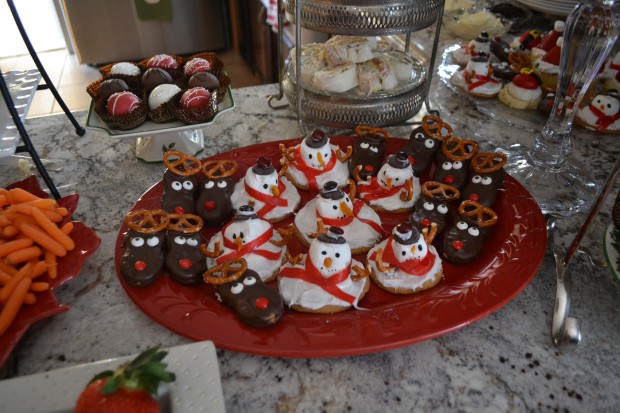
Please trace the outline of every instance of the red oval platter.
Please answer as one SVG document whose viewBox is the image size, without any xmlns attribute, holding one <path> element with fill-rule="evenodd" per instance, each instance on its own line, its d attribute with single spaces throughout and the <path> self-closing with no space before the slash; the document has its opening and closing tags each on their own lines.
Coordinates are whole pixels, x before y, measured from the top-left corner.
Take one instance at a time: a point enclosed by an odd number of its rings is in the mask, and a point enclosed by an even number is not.
<svg viewBox="0 0 620 413">
<path fill-rule="evenodd" d="M 485 242 L 485 249 L 476 260 L 466 265 L 456 266 L 444 263 L 444 279 L 434 288 L 417 294 L 402 296 L 390 294 L 373 285 L 360 304 L 363 310 L 351 310 L 332 315 L 299 313 L 287 309 L 279 323 L 269 329 L 254 329 L 240 322 L 230 309 L 216 300 L 214 289 L 209 285 L 190 287 L 178 285 L 163 274 L 151 286 L 139 288 L 127 285 L 120 275 L 119 266 L 122 253 L 121 245 L 126 226 L 122 224 L 117 239 L 115 259 L 118 277 L 127 294 L 144 313 L 162 326 L 193 340 L 212 340 L 218 348 L 253 354 L 283 357 L 334 357 L 377 352 L 405 346 L 443 335 L 464 327 L 499 309 L 513 298 L 531 281 L 544 257 L 546 245 L 546 229 L 541 211 L 528 192 L 513 177 L 506 176 L 494 208 L 500 219 Z M 297 144 L 301 138 L 259 144 L 216 155 L 207 159 L 234 160 L 240 165 L 235 177 L 240 178 L 259 156 L 267 156 L 276 165 L 280 165 L 279 143 L 289 146 Z M 163 185 L 161 181 L 144 193 L 131 210 L 159 208 Z M 407 218 L 407 214 L 382 214 L 383 227 L 389 231 L 399 222 Z M 405 139 L 389 138 L 387 153 L 394 153 L 404 145 Z M 352 137 L 337 136 L 330 141 L 344 149 L 352 143 Z M 292 240 L 289 246 L 294 254 L 303 250 L 297 240 Z M 203 233 L 207 241 L 218 229 L 206 229 Z M 302 205 L 316 195 L 302 192 Z M 275 225 L 284 226 L 290 224 L 290 219 Z"/>
<path fill-rule="evenodd" d="M 58 262 L 58 274 L 56 278 L 49 280 L 50 290 L 36 293 L 37 301 L 34 305 L 24 305 L 10 327 L 0 338 L 0 366 L 2 366 L 13 349 L 30 326 L 40 320 L 69 310 L 68 306 L 58 302 L 53 293 L 55 289 L 79 274 L 86 259 L 96 251 L 100 244 L 100 239 L 93 230 L 81 222 L 73 221 L 74 228 L 70 235 L 75 242 L 76 248 L 68 252 L 66 256 L 60 258 Z M 13 184 L 6 188 L 9 189 L 18 187 L 24 189 L 40 197 L 47 198 L 48 196 L 41 188 L 36 177 L 32 176 L 24 180 Z M 79 197 L 76 193 L 59 199 L 58 204 L 67 208 L 70 217 L 77 208 Z"/>
</svg>

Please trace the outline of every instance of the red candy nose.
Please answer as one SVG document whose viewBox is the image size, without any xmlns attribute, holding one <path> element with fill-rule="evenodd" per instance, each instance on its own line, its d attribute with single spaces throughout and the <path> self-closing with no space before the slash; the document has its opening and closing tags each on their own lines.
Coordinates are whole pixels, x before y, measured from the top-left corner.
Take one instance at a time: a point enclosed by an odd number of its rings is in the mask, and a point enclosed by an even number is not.
<svg viewBox="0 0 620 413">
<path fill-rule="evenodd" d="M 449 175 L 444 178 L 444 182 L 449 185 L 453 184 L 455 180 L 455 179 L 454 175 Z"/>
<path fill-rule="evenodd" d="M 136 261 L 134 265 L 134 269 L 137 271 L 143 271 L 147 266 L 145 262 L 143 261 Z"/>
<path fill-rule="evenodd" d="M 478 194 L 472 194 L 469 196 L 469 200 L 474 201 L 478 201 L 479 197 Z"/>
<path fill-rule="evenodd" d="M 173 209 L 175 213 L 180 214 L 184 214 L 185 212 L 184 208 L 180 206 L 175 206 L 177 207 L 173 207 L 175 208 Z"/>
<path fill-rule="evenodd" d="M 432 222 L 428 219 L 425 218 L 420 221 L 420 223 L 421 225 L 426 228 L 430 227 L 431 223 Z"/>
<path fill-rule="evenodd" d="M 455 250 L 459 250 L 463 248 L 463 242 L 459 240 L 452 242 L 452 246 Z"/>
<path fill-rule="evenodd" d="M 212 201 L 206 201 L 203 205 L 204 209 L 210 211 L 216 209 L 217 205 L 216 202 Z"/>
<path fill-rule="evenodd" d="M 191 260 L 189 259 L 182 259 L 180 260 L 179 261 L 179 265 L 181 268 L 186 270 L 191 268 L 193 264 Z"/>
<path fill-rule="evenodd" d="M 368 172 L 373 172 L 375 168 L 371 165 L 365 165 L 364 168 L 365 171 Z"/>
<path fill-rule="evenodd" d="M 269 303 L 269 301 L 268 299 L 264 297 L 259 297 L 261 298 L 257 298 L 255 302 L 255 307 L 260 310 L 264 310 L 268 307 Z"/>
</svg>

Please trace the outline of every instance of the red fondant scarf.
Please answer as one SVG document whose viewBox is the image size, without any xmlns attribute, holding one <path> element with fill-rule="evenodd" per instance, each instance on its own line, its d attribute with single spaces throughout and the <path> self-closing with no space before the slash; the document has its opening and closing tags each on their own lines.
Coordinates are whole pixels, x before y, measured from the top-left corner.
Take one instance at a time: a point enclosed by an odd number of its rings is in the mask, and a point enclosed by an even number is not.
<svg viewBox="0 0 620 413">
<path fill-rule="evenodd" d="M 299 279 L 318 286 L 326 292 L 333 296 L 350 304 L 354 303 L 356 298 L 340 289 L 337 284 L 338 284 L 345 280 L 350 275 L 350 266 L 326 279 L 314 265 L 307 256 L 306 261 L 305 268 L 295 267 L 284 267 L 281 271 L 279 276 L 282 277 Z"/>
<path fill-rule="evenodd" d="M 222 230 L 222 235 L 224 246 L 232 250 L 231 252 L 222 255 L 216 258 L 216 263 L 220 264 L 227 261 L 241 258 L 250 253 L 254 253 L 270 260 L 276 260 L 280 258 L 282 252 L 275 252 L 258 248 L 268 242 L 271 238 L 273 233 L 273 228 L 271 227 L 257 238 L 250 242 L 245 244 L 242 244 L 240 248 L 232 241 L 223 236 L 225 230 L 228 225 Z"/>
<path fill-rule="evenodd" d="M 497 84 L 500 82 L 490 76 L 485 76 L 477 74 L 473 74 L 472 79 L 478 80 L 468 85 L 468 91 L 470 91 L 480 86 L 484 85 L 488 83 L 493 83 Z"/>
<path fill-rule="evenodd" d="M 366 184 L 358 185 L 358 192 L 363 199 L 370 201 L 388 197 L 394 195 L 400 191 L 405 186 L 394 186 L 390 189 L 385 188 L 380 185 L 377 178 L 373 177 L 370 184 Z"/>
<path fill-rule="evenodd" d="M 331 156 L 329 161 L 323 169 L 317 169 L 309 166 L 305 162 L 301 155 L 301 146 L 297 146 L 294 152 L 295 163 L 295 167 L 301 171 L 306 177 L 308 181 L 309 189 L 313 191 L 318 191 L 318 186 L 316 178 L 320 175 L 327 172 L 332 170 L 336 164 L 336 159 L 337 157 L 334 151 L 330 147 L 331 152 Z"/>
<path fill-rule="evenodd" d="M 280 192 L 280 196 L 277 197 L 275 196 L 263 193 L 251 187 L 245 181 L 244 183 L 246 192 L 253 198 L 264 203 L 264 205 L 261 209 L 257 211 L 257 215 L 262 218 L 271 211 L 277 207 L 284 207 L 288 206 L 288 200 L 280 197 L 286 189 L 286 187 L 282 180 L 279 180 L 278 184 L 278 188 Z"/>
<path fill-rule="evenodd" d="M 368 225 L 375 231 L 379 233 L 383 233 L 385 232 L 379 223 L 376 222 L 369 219 L 361 218 L 358 215 L 358 214 L 364 205 L 364 202 L 359 199 L 355 199 L 353 202 L 353 211 L 352 215 L 341 219 L 339 218 L 330 218 L 322 217 L 319 213 L 317 209 L 316 216 L 322 220 L 324 224 L 330 226 L 343 227 L 350 224 L 353 220 L 354 217 L 363 223 Z"/>
<path fill-rule="evenodd" d="M 403 262 L 399 262 L 394 253 L 392 246 L 393 237 L 389 236 L 387 243 L 382 256 L 382 261 L 388 264 L 396 267 L 410 275 L 415 276 L 421 276 L 426 274 L 433 268 L 436 257 L 429 250 L 423 259 L 413 259 Z M 376 260 L 376 251 L 370 257 L 371 260 Z"/>
<path fill-rule="evenodd" d="M 620 119 L 620 112 L 610 116 L 605 115 L 602 111 L 594 106 L 595 105 L 590 104 L 589 107 L 592 112 L 597 118 L 596 125 L 597 125 L 596 130 L 598 132 L 606 132 L 607 128 L 619 119 Z"/>
</svg>

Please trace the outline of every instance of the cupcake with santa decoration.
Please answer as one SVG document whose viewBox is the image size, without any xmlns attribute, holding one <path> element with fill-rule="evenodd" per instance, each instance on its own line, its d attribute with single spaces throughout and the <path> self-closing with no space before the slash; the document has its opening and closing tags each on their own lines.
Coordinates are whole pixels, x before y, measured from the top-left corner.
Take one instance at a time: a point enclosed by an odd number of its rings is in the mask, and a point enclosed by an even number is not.
<svg viewBox="0 0 620 413">
<path fill-rule="evenodd" d="M 559 38 L 562 37 L 564 31 L 565 25 L 564 21 L 558 20 L 555 21 L 553 29 L 541 35 L 541 39 L 540 43 L 531 48 L 531 60 L 533 64 L 540 59 L 552 49 L 555 47 Z"/>
<path fill-rule="evenodd" d="M 557 85 L 560 66 L 560 61 L 561 49 L 563 42 L 563 38 L 559 37 L 556 41 L 555 46 L 550 49 L 542 58 L 534 63 L 534 70 L 536 74 L 541 80 L 541 87 L 544 91 L 553 92 L 557 89 Z"/>
<path fill-rule="evenodd" d="M 498 97 L 501 102 L 510 107 L 516 109 L 535 109 L 542 97 L 541 80 L 532 69 L 522 69 L 520 73 L 513 77 L 512 81 L 506 84 L 499 93 Z"/>
</svg>

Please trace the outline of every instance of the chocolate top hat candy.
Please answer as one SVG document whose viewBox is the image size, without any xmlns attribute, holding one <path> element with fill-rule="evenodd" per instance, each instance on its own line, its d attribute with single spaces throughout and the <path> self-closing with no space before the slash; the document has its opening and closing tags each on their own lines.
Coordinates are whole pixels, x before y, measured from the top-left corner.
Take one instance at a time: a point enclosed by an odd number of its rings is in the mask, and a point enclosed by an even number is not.
<svg viewBox="0 0 620 413">
<path fill-rule="evenodd" d="M 471 61 L 479 63 L 484 62 L 488 62 L 489 58 L 489 55 L 483 52 L 479 52 L 477 55 L 472 57 L 471 60 Z"/>
<path fill-rule="evenodd" d="M 233 218 L 233 221 L 243 221 L 251 219 L 256 219 L 259 217 L 258 216 L 255 212 L 253 207 L 248 205 L 242 205 L 235 214 Z"/>
<path fill-rule="evenodd" d="M 320 148 L 324 146 L 328 143 L 328 138 L 325 132 L 319 129 L 315 129 L 309 136 L 305 138 L 305 142 L 308 147 L 313 148 Z"/>
<path fill-rule="evenodd" d="M 489 34 L 485 31 L 483 31 L 474 39 L 478 42 L 484 43 L 489 42 Z"/>
<path fill-rule="evenodd" d="M 400 151 L 395 154 L 388 157 L 388 164 L 393 167 L 395 168 L 402 169 L 406 168 L 410 166 L 410 162 L 409 161 L 408 156 L 404 151 Z"/>
<path fill-rule="evenodd" d="M 419 231 L 412 224 L 408 222 L 401 222 L 393 229 L 392 234 L 393 238 L 400 244 L 407 245 L 412 245 L 419 241 L 420 235 Z"/>
<path fill-rule="evenodd" d="M 343 236 L 345 231 L 341 228 L 332 226 L 330 226 L 326 233 L 320 234 L 318 235 L 317 239 L 322 242 L 333 244 L 344 244 L 347 242 Z"/>
<path fill-rule="evenodd" d="M 327 199 L 337 200 L 343 198 L 344 194 L 338 187 L 337 183 L 334 181 L 328 181 L 320 191 L 320 196 Z"/>
<path fill-rule="evenodd" d="M 262 156 L 257 159 L 257 163 L 252 167 L 252 172 L 253 172 L 258 175 L 269 175 L 275 172 L 275 169 L 271 162 L 268 158 Z"/>
</svg>

